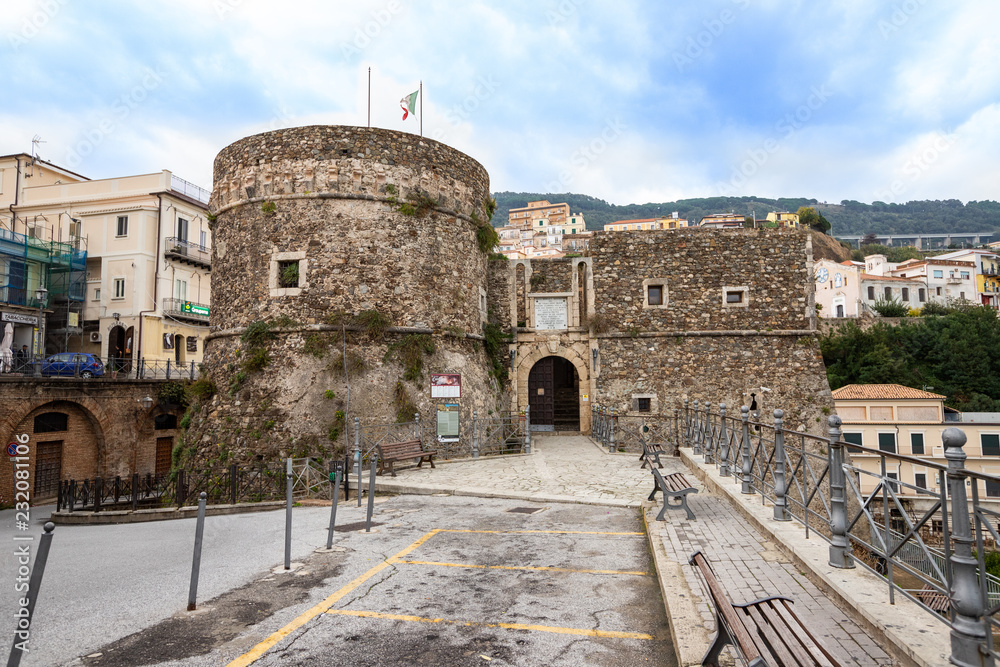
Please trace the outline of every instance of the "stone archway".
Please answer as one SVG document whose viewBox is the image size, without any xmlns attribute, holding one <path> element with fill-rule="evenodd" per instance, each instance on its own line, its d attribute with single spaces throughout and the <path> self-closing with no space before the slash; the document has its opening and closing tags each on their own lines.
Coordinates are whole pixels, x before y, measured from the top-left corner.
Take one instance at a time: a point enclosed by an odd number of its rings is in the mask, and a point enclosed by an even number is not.
<svg viewBox="0 0 1000 667">
<path fill-rule="evenodd" d="M 554 341 L 548 341 L 528 344 L 519 347 L 514 377 L 516 385 L 515 409 L 524 409 L 530 405 L 529 398 L 530 392 L 529 388 L 531 371 L 543 358 L 558 357 L 572 365 L 577 380 L 576 403 L 579 410 L 579 430 L 584 433 L 590 432 L 591 424 L 591 415 L 589 398 L 591 382 L 591 376 L 589 367 L 579 353 L 573 347 L 565 347 Z"/>
<path fill-rule="evenodd" d="M 528 399 L 533 430 L 544 431 L 580 431 L 580 379 L 573 364 L 562 357 L 552 355 L 542 358 L 529 371 L 528 387 L 529 391 Z"/>
</svg>

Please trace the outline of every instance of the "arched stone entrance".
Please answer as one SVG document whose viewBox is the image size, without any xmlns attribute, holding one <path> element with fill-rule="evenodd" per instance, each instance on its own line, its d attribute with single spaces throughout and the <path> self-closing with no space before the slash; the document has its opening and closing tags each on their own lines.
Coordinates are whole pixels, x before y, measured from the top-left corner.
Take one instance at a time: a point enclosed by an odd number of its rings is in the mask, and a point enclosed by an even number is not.
<svg viewBox="0 0 1000 667">
<path fill-rule="evenodd" d="M 531 368 L 528 379 L 528 401 L 530 408 L 530 417 L 533 430 L 552 431 L 580 431 L 580 378 L 573 363 L 559 356 L 547 356 L 537 361 Z"/>
</svg>

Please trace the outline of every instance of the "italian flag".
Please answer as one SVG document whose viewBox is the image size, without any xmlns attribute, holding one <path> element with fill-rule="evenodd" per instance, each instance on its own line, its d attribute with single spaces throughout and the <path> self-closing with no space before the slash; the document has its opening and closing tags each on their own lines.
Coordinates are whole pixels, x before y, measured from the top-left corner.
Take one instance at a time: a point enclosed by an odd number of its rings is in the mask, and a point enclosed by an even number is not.
<svg viewBox="0 0 1000 667">
<path fill-rule="evenodd" d="M 402 119 L 406 120 L 411 114 L 416 115 L 416 107 L 419 90 L 403 97 L 400 101 L 400 105 L 404 112 Z"/>
</svg>

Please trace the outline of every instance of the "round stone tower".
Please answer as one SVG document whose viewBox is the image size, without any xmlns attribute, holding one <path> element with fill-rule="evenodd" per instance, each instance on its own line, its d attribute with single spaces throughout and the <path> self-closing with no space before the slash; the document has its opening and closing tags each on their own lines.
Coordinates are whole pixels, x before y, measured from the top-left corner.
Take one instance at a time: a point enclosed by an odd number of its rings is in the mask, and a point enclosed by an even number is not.
<svg viewBox="0 0 1000 667">
<path fill-rule="evenodd" d="M 499 388 L 489 373 L 492 363 L 483 350 L 483 325 L 487 318 L 487 268 L 492 208 L 487 171 L 474 159 L 439 142 L 396 131 L 361 127 L 310 126 L 273 131 L 244 138 L 221 150 L 214 164 L 212 332 L 206 344 L 204 372 L 215 385 L 215 395 L 196 404 L 187 445 L 203 459 L 219 448 L 237 456 L 321 453 L 343 447 L 345 423 L 360 415 L 366 422 L 408 420 L 417 409 L 425 419 L 433 419 L 428 374 L 435 372 L 462 374 L 462 416 L 497 406 Z"/>
</svg>

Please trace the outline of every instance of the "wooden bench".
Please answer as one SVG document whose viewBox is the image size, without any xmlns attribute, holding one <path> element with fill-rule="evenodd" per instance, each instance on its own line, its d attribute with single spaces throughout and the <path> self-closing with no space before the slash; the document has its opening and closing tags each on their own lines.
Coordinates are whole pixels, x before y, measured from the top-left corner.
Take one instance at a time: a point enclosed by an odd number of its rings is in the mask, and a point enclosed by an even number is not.
<svg viewBox="0 0 1000 667">
<path fill-rule="evenodd" d="M 643 451 L 639 458 L 642 462 L 641 468 L 645 468 L 648 463 L 652 470 L 652 462 L 656 463 L 658 467 L 662 469 L 663 466 L 660 460 L 660 455 L 664 453 L 664 450 L 660 444 L 649 444 L 643 441 Z"/>
<path fill-rule="evenodd" d="M 793 601 L 788 597 L 774 596 L 742 604 L 733 604 L 715 577 L 710 565 L 702 552 L 697 551 L 689 558 L 689 564 L 696 566 L 705 582 L 716 611 L 716 633 L 702 661 L 703 667 L 718 667 L 720 653 L 727 644 L 733 645 L 743 662 L 750 667 L 843 667 L 842 663 L 837 660 L 808 629 L 792 610 Z"/>
<path fill-rule="evenodd" d="M 698 493 L 697 489 L 693 488 L 682 473 L 671 473 L 664 477 L 658 469 L 650 467 L 654 477 L 654 487 L 647 500 L 654 501 L 657 491 L 663 491 L 663 506 L 656 518 L 657 521 L 665 521 L 665 512 L 669 509 L 682 509 L 686 512 L 688 521 L 696 518 L 687 503 L 687 494 Z M 676 504 L 670 505 L 669 500 L 676 500 Z"/>
<path fill-rule="evenodd" d="M 377 445 L 378 455 L 378 474 L 382 474 L 387 463 L 390 474 L 395 478 L 394 462 L 401 460 L 419 459 L 417 467 L 421 467 L 424 460 L 428 461 L 433 469 L 435 467 L 433 459 L 437 452 L 424 450 L 419 440 L 404 441 L 382 445 Z"/>
</svg>

